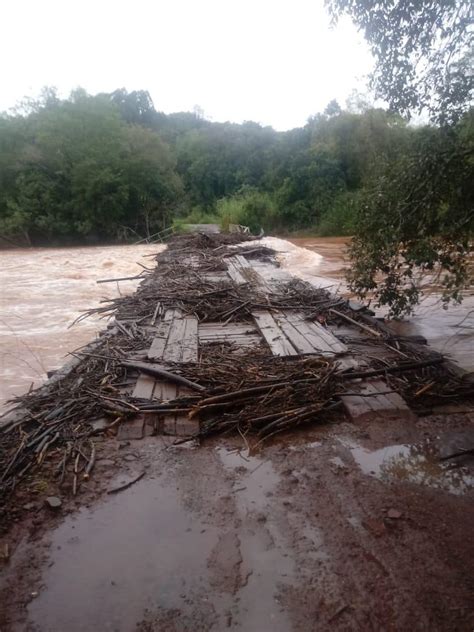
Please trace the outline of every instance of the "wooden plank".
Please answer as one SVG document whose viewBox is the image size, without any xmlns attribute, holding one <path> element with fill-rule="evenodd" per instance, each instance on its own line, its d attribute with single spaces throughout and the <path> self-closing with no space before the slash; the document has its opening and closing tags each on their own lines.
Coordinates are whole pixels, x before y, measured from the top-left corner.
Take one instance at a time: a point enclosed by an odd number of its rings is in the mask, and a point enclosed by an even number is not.
<svg viewBox="0 0 474 632">
<path fill-rule="evenodd" d="M 169 335 L 163 354 L 163 360 L 169 362 L 180 362 L 182 355 L 182 340 L 184 336 L 186 327 L 186 323 L 184 319 L 174 319 L 171 324 Z"/>
<path fill-rule="evenodd" d="M 199 336 L 206 335 L 208 331 L 211 332 L 221 333 L 222 332 L 234 334 L 244 334 L 255 333 L 256 329 L 254 323 L 230 323 L 226 325 L 222 323 L 199 323 Z"/>
<path fill-rule="evenodd" d="M 246 279 L 242 275 L 238 267 L 232 257 L 228 257 L 227 260 L 227 271 L 232 280 L 238 285 L 241 285 L 247 283 Z"/>
<path fill-rule="evenodd" d="M 251 265 L 247 259 L 242 255 L 235 255 L 235 256 L 231 258 L 242 268 L 251 268 Z"/>
<path fill-rule="evenodd" d="M 140 374 L 137 380 L 134 390 L 133 389 L 132 397 L 147 399 L 152 399 L 154 389 L 155 385 L 155 378 L 144 374 Z"/>
<path fill-rule="evenodd" d="M 175 318 L 172 320 L 166 345 L 162 355 L 162 360 L 170 362 L 197 362 L 198 356 L 198 322 L 196 318 L 192 316 L 182 318 Z"/>
<path fill-rule="evenodd" d="M 185 317 L 185 333 L 182 342 L 182 351 L 181 362 L 197 362 L 198 358 L 198 321 L 196 317 L 190 316 Z"/>
<path fill-rule="evenodd" d="M 299 354 L 309 354 L 315 351 L 311 343 L 307 340 L 305 336 L 298 331 L 295 327 L 282 313 L 278 313 L 275 318 L 280 328 L 292 344 Z"/>
<path fill-rule="evenodd" d="M 154 392 L 154 398 L 163 401 L 167 401 L 176 399 L 178 391 L 176 384 L 159 380 L 157 380 Z"/>
<path fill-rule="evenodd" d="M 262 335 L 268 344 L 273 354 L 274 355 L 279 356 L 298 355 L 298 352 L 281 330 L 268 310 L 254 310 L 252 315 Z"/>
<path fill-rule="evenodd" d="M 390 420 L 401 419 L 405 421 L 411 421 L 416 419 L 416 415 L 411 410 L 403 399 L 398 393 L 381 394 L 391 389 L 383 380 L 371 380 L 358 382 L 352 385 L 352 390 L 356 392 L 359 388 L 361 393 L 373 395 L 364 397 L 356 395 L 342 396 L 341 400 L 346 411 L 354 422 L 377 419 Z"/>
<path fill-rule="evenodd" d="M 370 404 L 367 400 L 370 399 L 355 395 L 351 395 L 349 396 L 342 396 L 341 400 L 346 411 L 352 421 L 356 422 L 361 420 L 365 417 L 373 416 L 373 410 Z"/>
<path fill-rule="evenodd" d="M 316 351 L 320 350 L 335 353 L 346 353 L 349 349 L 331 333 L 327 330 L 319 323 L 312 321 L 306 321 L 304 314 L 288 312 L 281 315 L 294 325 L 294 327 L 310 341 Z"/>
<path fill-rule="evenodd" d="M 157 330 L 151 346 L 147 353 L 149 359 L 153 361 L 160 360 L 163 358 L 163 354 L 167 344 L 170 332 L 171 324 L 171 320 L 165 321 L 167 320 L 159 322 L 155 330 Z"/>
<path fill-rule="evenodd" d="M 156 333 L 151 346 L 148 352 L 148 358 L 153 361 L 162 360 L 165 349 L 167 345 L 173 320 L 182 316 L 180 310 L 170 309 L 165 312 L 163 320 L 158 323 L 155 328 Z"/>
</svg>

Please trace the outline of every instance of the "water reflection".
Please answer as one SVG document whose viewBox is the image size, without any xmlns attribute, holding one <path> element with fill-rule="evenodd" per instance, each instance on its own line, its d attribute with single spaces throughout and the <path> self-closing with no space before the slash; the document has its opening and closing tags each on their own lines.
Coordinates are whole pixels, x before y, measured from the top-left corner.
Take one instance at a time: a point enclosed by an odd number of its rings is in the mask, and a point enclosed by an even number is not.
<svg viewBox="0 0 474 632">
<path fill-rule="evenodd" d="M 430 446 L 401 444 L 388 446 L 378 450 L 371 451 L 348 439 L 344 439 L 343 443 L 350 451 L 355 461 L 363 472 L 384 481 L 395 481 L 414 483 L 433 488 L 442 489 L 454 494 L 459 495 L 474 488 L 474 476 L 465 467 L 454 467 L 446 462 L 440 461 L 437 450 Z"/>
</svg>

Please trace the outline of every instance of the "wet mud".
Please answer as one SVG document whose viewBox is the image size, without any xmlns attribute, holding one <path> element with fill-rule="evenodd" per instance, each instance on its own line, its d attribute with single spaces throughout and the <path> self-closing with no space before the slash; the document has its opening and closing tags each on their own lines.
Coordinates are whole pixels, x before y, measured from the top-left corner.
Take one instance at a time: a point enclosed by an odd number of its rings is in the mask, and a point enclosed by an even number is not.
<svg viewBox="0 0 474 632">
<path fill-rule="evenodd" d="M 466 415 L 450 416 L 447 432 L 447 417 L 426 418 L 417 423 L 385 425 L 382 420 L 360 428 L 346 422 L 332 427 L 303 429 L 291 440 L 291 449 L 283 436 L 257 454 L 249 455 L 240 439 L 213 440 L 198 448 L 169 448 L 160 438 L 110 445 L 108 458 L 95 477 L 102 481 L 102 491 L 85 506 L 54 517 L 42 508 L 43 526 L 19 538 L 13 554 L 0 576 L 0 629 L 49 632 L 101 630 L 128 631 L 244 630 L 248 631 L 365 630 L 471 630 L 474 623 L 472 595 L 474 568 L 472 461 L 439 466 L 439 456 L 472 441 L 472 421 Z M 121 493 L 107 494 L 122 478 L 144 470 L 144 478 Z"/>
</svg>

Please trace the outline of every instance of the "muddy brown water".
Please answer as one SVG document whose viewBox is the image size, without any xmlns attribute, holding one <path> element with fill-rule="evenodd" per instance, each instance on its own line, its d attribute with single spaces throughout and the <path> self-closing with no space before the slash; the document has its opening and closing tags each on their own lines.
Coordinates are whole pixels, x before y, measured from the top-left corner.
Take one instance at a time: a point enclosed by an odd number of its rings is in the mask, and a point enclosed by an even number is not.
<svg viewBox="0 0 474 632">
<path fill-rule="evenodd" d="M 47 371 L 58 368 L 68 360 L 68 353 L 91 341 L 99 330 L 106 326 L 106 322 L 97 318 L 90 318 L 70 328 L 72 322 L 85 310 L 99 305 L 101 300 L 132 292 L 136 289 L 138 281 L 124 281 L 119 284 L 97 284 L 96 280 L 113 277 L 134 276 L 144 269 L 136 262 L 146 266 L 150 260 L 146 255 L 159 252 L 164 246 L 149 245 L 100 247 L 15 249 L 0 251 L 0 402 L 40 384 L 45 380 Z"/>
</svg>

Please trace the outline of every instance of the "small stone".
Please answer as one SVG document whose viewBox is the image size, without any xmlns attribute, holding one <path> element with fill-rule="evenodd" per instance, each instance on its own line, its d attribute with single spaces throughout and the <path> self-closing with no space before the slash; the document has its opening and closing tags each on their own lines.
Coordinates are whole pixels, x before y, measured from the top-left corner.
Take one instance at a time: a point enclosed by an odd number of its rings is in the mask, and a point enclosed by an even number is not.
<svg viewBox="0 0 474 632">
<path fill-rule="evenodd" d="M 114 461 L 110 459 L 99 459 L 96 463 L 97 466 L 102 467 L 109 467 L 115 465 L 115 461 Z"/>
<path fill-rule="evenodd" d="M 367 520 L 362 521 L 362 525 L 370 532 L 376 537 L 380 537 L 386 533 L 387 531 L 384 523 L 380 521 L 370 518 L 365 519 Z"/>
<path fill-rule="evenodd" d="M 23 509 L 28 511 L 34 509 L 36 507 L 35 503 L 31 502 L 24 505 L 23 504 Z"/>
<path fill-rule="evenodd" d="M 131 461 L 135 461 L 137 458 L 136 456 L 132 454 L 127 454 L 129 455 L 125 455 L 124 460 L 131 462 Z"/>
<path fill-rule="evenodd" d="M 398 519 L 402 517 L 402 512 L 398 511 L 400 510 L 393 509 L 389 509 L 387 513 L 387 517 L 391 519 Z"/>
<path fill-rule="evenodd" d="M 53 497 L 48 497 L 45 499 L 45 503 L 51 508 L 53 509 L 57 509 L 61 507 L 62 505 L 62 501 L 57 497 L 51 496 Z"/>
</svg>

